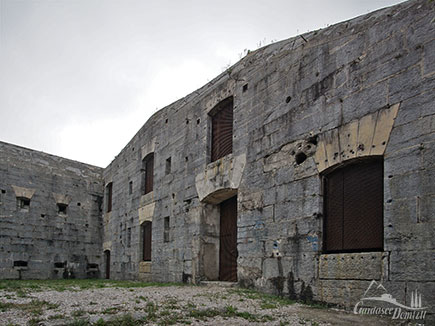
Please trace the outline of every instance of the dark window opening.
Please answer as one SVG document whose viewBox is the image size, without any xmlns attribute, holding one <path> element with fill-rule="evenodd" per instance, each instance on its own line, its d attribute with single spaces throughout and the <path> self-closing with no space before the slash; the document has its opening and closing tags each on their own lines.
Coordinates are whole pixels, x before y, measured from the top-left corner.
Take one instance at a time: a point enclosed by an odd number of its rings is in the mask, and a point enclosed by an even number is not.
<svg viewBox="0 0 435 326">
<path fill-rule="evenodd" d="M 99 267 L 100 266 L 96 263 L 88 263 L 87 266 L 88 271 L 90 269 L 98 269 Z"/>
<path fill-rule="evenodd" d="M 170 240 L 170 233 L 169 235 L 170 229 L 170 219 L 169 217 L 165 217 L 164 220 L 164 242 L 169 242 Z"/>
<path fill-rule="evenodd" d="M 14 267 L 26 267 L 28 266 L 28 262 L 27 261 L 23 261 L 19 260 L 20 261 L 14 261 Z"/>
<path fill-rule="evenodd" d="M 112 200 L 113 184 L 111 181 L 106 187 L 106 192 L 107 208 L 106 212 L 111 212 L 112 208 Z"/>
<path fill-rule="evenodd" d="M 145 261 L 151 261 L 151 255 L 152 235 L 152 223 L 148 221 L 144 222 L 141 226 L 142 240 L 142 260 Z"/>
<path fill-rule="evenodd" d="M 2 189 L 1 192 L 3 194 L 7 193 L 6 192 L 6 191 Z"/>
<path fill-rule="evenodd" d="M 171 157 L 167 158 L 166 161 L 165 174 L 167 175 L 171 173 Z"/>
<path fill-rule="evenodd" d="M 17 208 L 20 209 L 25 210 L 29 210 L 30 204 L 30 199 L 28 198 L 22 197 L 18 197 L 17 200 Z"/>
<path fill-rule="evenodd" d="M 375 159 L 358 161 L 333 170 L 324 176 L 324 211 L 325 215 L 324 226 L 324 251 L 328 253 L 339 252 L 382 251 L 383 247 L 383 159 Z"/>
<path fill-rule="evenodd" d="M 127 231 L 127 247 L 131 247 L 131 228 L 128 228 Z"/>
<path fill-rule="evenodd" d="M 66 266 L 66 262 L 55 262 L 54 265 L 55 268 L 65 268 Z"/>
<path fill-rule="evenodd" d="M 129 184 L 129 194 L 131 195 L 133 192 L 133 181 L 130 181 Z"/>
<path fill-rule="evenodd" d="M 153 191 L 153 184 L 154 164 L 154 153 L 150 153 L 152 154 L 149 154 L 144 158 L 142 162 L 143 180 L 143 190 L 142 194 L 144 195 L 152 191 Z"/>
<path fill-rule="evenodd" d="M 243 92 L 246 92 L 248 89 L 248 84 L 245 84 L 243 87 Z"/>
<path fill-rule="evenodd" d="M 66 204 L 61 203 L 57 203 L 58 213 L 58 214 L 62 215 L 66 215 L 67 213 L 67 209 L 68 205 Z"/>
<path fill-rule="evenodd" d="M 233 144 L 232 140 L 233 136 L 233 98 L 232 96 L 220 102 L 209 114 L 211 117 L 212 130 L 211 137 L 211 163 L 231 153 L 233 149 Z"/>
</svg>

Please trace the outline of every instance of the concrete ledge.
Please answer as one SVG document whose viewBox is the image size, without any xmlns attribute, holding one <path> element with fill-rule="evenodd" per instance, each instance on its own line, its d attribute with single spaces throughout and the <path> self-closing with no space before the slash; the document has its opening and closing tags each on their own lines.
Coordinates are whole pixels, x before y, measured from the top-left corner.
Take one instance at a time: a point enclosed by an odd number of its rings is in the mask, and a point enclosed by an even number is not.
<svg viewBox="0 0 435 326">
<path fill-rule="evenodd" d="M 332 254 L 325 254 L 320 256 L 319 261 L 319 279 L 328 279 L 335 280 L 333 279 L 350 280 L 381 280 L 383 273 L 383 258 L 387 257 L 387 253 L 377 252 L 371 253 L 354 253 Z"/>
<path fill-rule="evenodd" d="M 235 195 L 240 184 L 243 173 L 246 163 L 246 154 L 235 156 L 231 154 L 207 165 L 204 172 L 198 174 L 195 179 L 195 183 L 198 195 L 200 201 L 209 202 L 207 203 L 217 204 Z"/>
</svg>

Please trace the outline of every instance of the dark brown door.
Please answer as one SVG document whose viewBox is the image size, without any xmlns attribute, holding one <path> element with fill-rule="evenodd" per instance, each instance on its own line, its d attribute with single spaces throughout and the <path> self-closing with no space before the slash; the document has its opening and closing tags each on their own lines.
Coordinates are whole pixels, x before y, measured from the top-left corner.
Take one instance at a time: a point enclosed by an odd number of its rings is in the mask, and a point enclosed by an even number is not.
<svg viewBox="0 0 435 326">
<path fill-rule="evenodd" d="M 143 225 L 143 260 L 146 261 L 151 261 L 151 254 L 152 250 L 151 245 L 152 247 L 152 223 L 150 222 L 144 222 Z"/>
<path fill-rule="evenodd" d="M 233 197 L 225 201 L 220 204 L 220 244 L 219 267 L 219 280 L 235 282 L 237 281 L 237 258 L 238 254 L 237 247 L 237 197 Z"/>
<path fill-rule="evenodd" d="M 105 256 L 105 262 L 106 268 L 105 273 L 106 273 L 105 277 L 106 279 L 110 279 L 110 252 L 111 251 L 107 250 L 104 252 Z"/>
</svg>

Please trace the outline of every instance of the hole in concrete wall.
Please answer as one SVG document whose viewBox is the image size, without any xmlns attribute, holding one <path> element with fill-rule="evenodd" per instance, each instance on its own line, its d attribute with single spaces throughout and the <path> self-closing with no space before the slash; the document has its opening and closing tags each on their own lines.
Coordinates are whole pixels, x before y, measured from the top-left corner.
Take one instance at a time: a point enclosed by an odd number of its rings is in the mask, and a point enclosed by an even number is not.
<svg viewBox="0 0 435 326">
<path fill-rule="evenodd" d="M 166 217 L 164 217 L 164 242 L 169 242 L 170 240 L 170 236 L 169 232 L 170 228 L 170 217 L 168 216 Z"/>
<path fill-rule="evenodd" d="M 171 157 L 170 157 L 166 159 L 165 174 L 167 175 L 171 173 Z"/>
<path fill-rule="evenodd" d="M 291 101 L 292 97 L 290 96 L 289 95 L 286 99 L 286 103 L 289 103 Z"/>
<path fill-rule="evenodd" d="M 243 92 L 246 92 L 248 89 L 248 84 L 245 84 L 243 87 Z"/>
<path fill-rule="evenodd" d="M 45 218 L 46 215 L 44 214 L 39 215 L 42 217 L 40 218 Z"/>
<path fill-rule="evenodd" d="M 80 208 L 81 204 L 80 201 L 79 203 L 78 201 L 77 206 L 79 206 Z"/>
<path fill-rule="evenodd" d="M 186 124 L 189 124 L 189 120 L 187 118 L 186 120 Z"/>
<path fill-rule="evenodd" d="M 17 208 L 23 210 L 29 210 L 30 204 L 30 200 L 29 198 L 21 197 L 17 197 Z"/>
<path fill-rule="evenodd" d="M 172 193 L 172 199 L 175 199 L 175 193 Z"/>
<path fill-rule="evenodd" d="M 130 181 L 129 184 L 129 194 L 131 195 L 133 192 L 133 181 Z"/>
<path fill-rule="evenodd" d="M 5 194 L 6 192 L 3 188 L 1 191 L 2 194 Z"/>
<path fill-rule="evenodd" d="M 197 124 L 200 124 L 200 119 L 197 119 Z"/>
<path fill-rule="evenodd" d="M 67 213 L 67 209 L 68 205 L 66 204 L 61 203 L 57 203 L 58 213 L 60 215 L 66 215 Z"/>
<path fill-rule="evenodd" d="M 13 265 L 15 266 L 13 267 L 26 267 L 28 266 L 28 262 L 27 261 L 17 260 L 19 261 L 14 261 Z"/>
<path fill-rule="evenodd" d="M 167 124 L 168 123 L 168 119 L 165 119 L 165 123 Z"/>
<path fill-rule="evenodd" d="M 188 156 L 186 156 L 185 159 L 186 162 L 188 162 Z"/>
<path fill-rule="evenodd" d="M 302 163 L 307 159 L 307 155 L 305 153 L 301 152 L 300 152 L 296 154 L 295 159 L 295 160 L 298 165 Z"/>
<path fill-rule="evenodd" d="M 99 265 L 95 263 L 88 263 L 87 265 L 87 269 L 98 269 L 99 267 Z"/>
<path fill-rule="evenodd" d="M 65 268 L 66 266 L 66 262 L 55 262 L 54 265 L 55 268 Z"/>
<path fill-rule="evenodd" d="M 311 144 L 316 145 L 318 144 L 318 135 L 316 135 L 309 137 L 307 140 L 307 142 Z"/>
</svg>

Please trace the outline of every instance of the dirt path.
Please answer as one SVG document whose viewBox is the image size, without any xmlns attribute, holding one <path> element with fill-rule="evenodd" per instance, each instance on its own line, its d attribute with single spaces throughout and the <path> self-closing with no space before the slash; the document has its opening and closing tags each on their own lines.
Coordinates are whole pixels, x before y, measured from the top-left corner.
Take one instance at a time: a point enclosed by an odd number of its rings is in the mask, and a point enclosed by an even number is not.
<svg viewBox="0 0 435 326">
<path fill-rule="evenodd" d="M 377 319 L 332 309 L 316 308 L 248 290 L 215 286 L 177 286 L 157 287 L 153 286 L 140 288 L 122 288 L 112 287 L 81 290 L 76 289 L 61 291 L 45 290 L 41 291 L 11 292 L 0 290 L 0 325 L 63 325 L 76 326 L 95 325 L 99 326 L 110 325 L 248 325 L 310 325 L 314 326 L 333 325 L 391 325 L 388 319 Z"/>
</svg>

